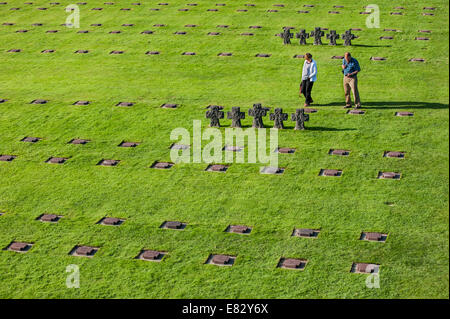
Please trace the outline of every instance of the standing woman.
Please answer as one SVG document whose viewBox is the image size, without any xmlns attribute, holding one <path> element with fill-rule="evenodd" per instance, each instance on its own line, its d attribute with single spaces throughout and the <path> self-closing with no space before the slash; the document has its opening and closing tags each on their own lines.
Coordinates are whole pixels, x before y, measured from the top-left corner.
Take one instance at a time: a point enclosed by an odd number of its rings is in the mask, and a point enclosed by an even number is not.
<svg viewBox="0 0 450 319">
<path fill-rule="evenodd" d="M 304 106 L 310 106 L 313 101 L 311 97 L 311 93 L 314 83 L 317 79 L 317 66 L 316 61 L 312 59 L 312 55 L 309 53 L 305 53 L 305 59 L 302 72 L 302 77 L 300 87 L 300 93 L 305 96 L 305 102 Z"/>
</svg>

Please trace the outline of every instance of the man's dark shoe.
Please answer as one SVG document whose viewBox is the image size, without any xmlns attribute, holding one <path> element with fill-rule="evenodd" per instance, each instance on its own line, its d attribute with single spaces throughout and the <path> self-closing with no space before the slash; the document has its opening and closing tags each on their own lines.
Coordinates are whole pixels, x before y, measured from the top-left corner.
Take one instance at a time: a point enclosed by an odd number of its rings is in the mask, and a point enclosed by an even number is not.
<svg viewBox="0 0 450 319">
<path fill-rule="evenodd" d="M 346 109 L 351 108 L 351 105 L 345 105 L 344 108 Z"/>
</svg>

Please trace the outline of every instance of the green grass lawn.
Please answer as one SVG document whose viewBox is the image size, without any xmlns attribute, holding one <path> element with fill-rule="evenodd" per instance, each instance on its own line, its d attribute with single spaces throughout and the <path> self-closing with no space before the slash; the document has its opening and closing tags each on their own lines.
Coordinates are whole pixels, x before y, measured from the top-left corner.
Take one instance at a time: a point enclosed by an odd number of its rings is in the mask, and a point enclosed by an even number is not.
<svg viewBox="0 0 450 319">
<path fill-rule="evenodd" d="M 190 1 L 170 0 L 168 6 L 159 6 L 157 1 L 144 1 L 138 7 L 129 0 L 114 1 L 116 5 L 103 5 L 104 1 L 90 0 L 81 9 L 80 30 L 60 26 L 68 15 L 63 8 L 72 2 L 62 0 L 60 5 L 51 5 L 49 0 L 35 0 L 31 6 L 20 0 L 8 0 L 0 8 L 0 99 L 8 99 L 0 105 L 0 155 L 17 155 L 13 162 L 0 162 L 0 249 L 15 240 L 35 243 L 26 254 L 0 250 L 0 298 L 449 298 L 449 63 L 449 5 L 447 1 L 377 1 L 381 11 L 379 29 L 366 28 L 366 16 L 358 13 L 372 1 L 272 1 L 262 0 L 198 1 L 198 6 L 185 6 Z M 236 105 L 246 112 L 255 102 L 290 113 L 304 104 L 297 94 L 303 60 L 292 57 L 310 51 L 318 64 L 319 74 L 313 92 L 315 114 L 311 114 L 306 131 L 294 131 L 292 120 L 279 135 L 280 146 L 297 148 L 295 154 L 280 154 L 279 166 L 287 168 L 282 176 L 260 175 L 260 164 L 232 164 L 225 174 L 205 172 L 206 164 L 178 164 L 168 171 L 148 168 L 155 161 L 170 161 L 170 132 L 178 126 L 192 130 L 193 120 L 200 120 L 206 129 L 205 107 L 211 104 L 223 105 L 226 112 Z M 286 47 L 276 35 L 284 25 L 310 31 L 318 25 L 341 33 L 350 28 L 361 28 L 352 48 L 343 47 L 341 39 L 336 46 L 301 46 L 296 41 Z M 363 68 L 358 81 L 365 116 L 345 114 L 340 61 L 330 57 L 343 54 L 349 49 Z M 350 273 L 352 262 L 380 263 L 380 289 L 366 289 L 366 275 Z M 212 252 L 238 256 L 232 268 L 203 264 Z M 280 257 L 303 258 L 309 260 L 303 272 L 276 268 Z M 144 248 L 169 252 L 160 264 L 133 259 Z M 81 285 L 79 289 L 66 288 L 66 266 L 72 264 L 80 266 Z M 68 254 L 76 244 L 101 247 L 93 258 L 77 258 Z M 389 233 L 386 243 L 359 241 L 362 230 Z M 291 237 L 293 228 L 320 228 L 318 239 Z M 223 231 L 231 223 L 254 227 L 250 235 L 229 234 Z M 104 215 L 127 219 L 120 227 L 109 227 L 96 224 Z M 189 224 L 181 231 L 158 228 L 165 220 L 179 220 Z M 43 212 L 64 215 L 56 225 L 35 221 Z M 344 170 L 341 178 L 319 177 L 318 172 L 325 168 Z M 378 180 L 378 171 L 402 172 L 401 180 Z M 330 147 L 352 150 L 349 157 L 328 156 Z M 63 166 L 44 163 L 50 156 L 71 157 Z M 406 151 L 405 159 L 383 158 L 383 151 Z M 101 159 L 121 159 L 117 167 L 96 166 Z M 86 145 L 67 144 L 73 137 L 92 140 Z M 136 148 L 117 147 L 123 140 L 142 143 Z M 43 138 L 35 144 L 19 141 L 26 136 Z M 397 111 L 414 111 L 414 117 L 395 117 Z M 159 108 L 165 102 L 180 104 L 178 109 Z M 121 101 L 135 102 L 131 108 L 114 106 Z M 29 104 L 34 99 L 50 100 L 46 105 Z M 78 100 L 92 101 L 88 106 L 71 105 Z M 426 63 L 408 62 L 409 58 L 425 58 Z M 387 61 L 370 61 L 371 56 L 387 57 Z M 219 52 L 233 52 L 232 57 L 217 57 Z M 255 58 L 256 53 L 270 53 L 270 58 Z M 197 56 L 181 56 L 184 51 L 195 51 Z M 242 124 L 250 127 L 252 119 L 247 115 Z M 414 41 L 417 36 L 429 37 L 430 41 Z M 160 55 L 145 55 L 146 51 L 161 51 Z M 112 50 L 126 51 L 120 55 L 109 55 Z M 417 33 L 419 29 L 433 30 L 431 34 Z M 404 11 L 403 16 L 389 15 L 393 11 Z M 89 54 L 73 54 L 77 50 L 89 50 Z M 223 119 L 222 124 L 228 128 L 232 120 Z M 384 28 L 396 28 L 402 32 L 387 32 Z M 220 36 L 208 36 L 207 32 L 220 32 Z M 331 10 L 341 11 L 340 15 L 327 14 Z M 309 14 L 298 14 L 297 10 L 310 10 Z M 433 12 L 435 16 L 423 16 L 421 12 Z M 248 29 L 252 25 L 262 25 L 262 29 Z M 378 39 L 393 34 L 394 40 Z M 422 9 L 426 6 L 438 7 L 433 11 Z M 177 31 L 186 31 L 187 35 L 173 35 Z M 252 32 L 255 36 L 240 36 L 244 32 Z M 121 30 L 122 34 L 108 34 L 113 30 Z M 272 7 L 277 3 L 285 4 L 284 8 Z M 227 29 L 215 27 L 222 24 L 231 26 Z M 55 53 L 39 53 L 52 48 Z M 58 34 L 45 33 L 56 28 Z M 149 29 L 155 34 L 140 34 Z M 274 122 L 265 119 L 267 128 Z M 9 49 L 23 50 L 12 54 Z M 184 24 L 197 24 L 189 29 Z M 15 33 L 24 28 L 28 33 Z M 255 7 L 243 6 L 253 2 Z"/>
</svg>

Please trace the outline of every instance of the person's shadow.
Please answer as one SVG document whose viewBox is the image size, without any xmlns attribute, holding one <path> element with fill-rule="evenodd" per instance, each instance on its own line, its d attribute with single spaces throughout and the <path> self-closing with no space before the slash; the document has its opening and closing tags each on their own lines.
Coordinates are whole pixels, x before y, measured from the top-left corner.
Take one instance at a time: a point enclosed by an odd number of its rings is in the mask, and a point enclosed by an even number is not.
<svg viewBox="0 0 450 319">
<path fill-rule="evenodd" d="M 440 103 L 420 102 L 414 101 L 416 102 L 408 101 L 388 101 L 384 102 L 362 102 L 362 108 L 365 109 L 425 109 L 448 109 L 450 105 Z M 342 106 L 346 103 L 344 100 L 339 102 L 333 102 L 321 104 L 315 104 L 315 106 Z"/>
</svg>

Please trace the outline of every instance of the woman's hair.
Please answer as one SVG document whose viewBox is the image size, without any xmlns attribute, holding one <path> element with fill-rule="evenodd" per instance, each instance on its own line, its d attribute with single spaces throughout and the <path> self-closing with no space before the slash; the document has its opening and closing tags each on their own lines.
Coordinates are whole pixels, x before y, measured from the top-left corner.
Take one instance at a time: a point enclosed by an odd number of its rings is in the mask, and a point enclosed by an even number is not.
<svg viewBox="0 0 450 319">
<path fill-rule="evenodd" d="M 308 59 L 312 59 L 312 54 L 310 53 L 306 53 L 305 55 Z"/>
</svg>

